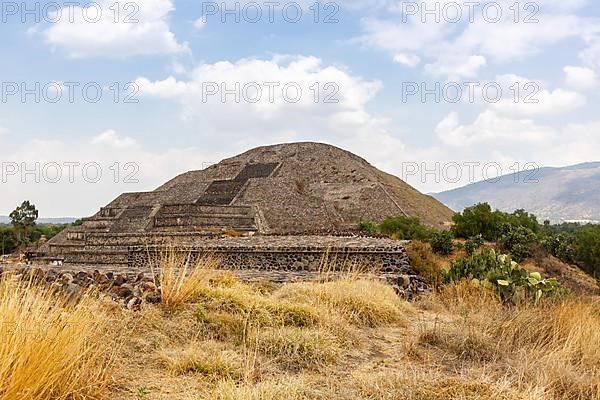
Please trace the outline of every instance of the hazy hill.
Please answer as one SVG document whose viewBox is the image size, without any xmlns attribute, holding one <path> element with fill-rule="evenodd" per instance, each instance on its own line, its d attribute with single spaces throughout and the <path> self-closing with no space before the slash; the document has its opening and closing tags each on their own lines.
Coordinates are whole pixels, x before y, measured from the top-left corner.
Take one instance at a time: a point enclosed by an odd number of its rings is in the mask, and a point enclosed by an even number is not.
<svg viewBox="0 0 600 400">
<path fill-rule="evenodd" d="M 540 220 L 549 219 L 553 222 L 576 220 L 585 220 L 600 221 L 600 162 L 594 162 L 565 167 L 549 167 L 541 168 L 533 175 L 526 173 L 505 175 L 498 179 L 482 181 L 449 191 L 433 194 L 434 197 L 456 211 L 460 211 L 465 208 L 479 202 L 488 202 L 495 208 L 511 212 L 516 209 L 523 208 L 537 215 Z"/>
<path fill-rule="evenodd" d="M 39 224 L 66 224 L 74 222 L 77 219 L 73 217 L 60 217 L 56 218 L 39 218 L 37 222 Z M 0 224 L 10 224 L 10 218 L 7 216 L 0 216 Z"/>
</svg>

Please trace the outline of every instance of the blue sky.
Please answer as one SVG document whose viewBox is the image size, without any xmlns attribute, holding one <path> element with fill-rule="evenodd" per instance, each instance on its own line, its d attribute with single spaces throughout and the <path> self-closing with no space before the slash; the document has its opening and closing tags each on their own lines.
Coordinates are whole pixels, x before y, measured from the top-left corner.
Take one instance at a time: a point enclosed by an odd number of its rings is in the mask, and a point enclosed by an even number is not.
<svg viewBox="0 0 600 400">
<path fill-rule="evenodd" d="M 178 173 L 202 167 L 255 146 L 302 140 L 324 141 L 352 151 L 379 167 L 401 177 L 424 192 L 438 191 L 535 165 L 565 165 L 600 159 L 600 117 L 598 113 L 600 78 L 600 4 L 591 0 L 520 2 L 511 1 L 481 2 L 470 11 L 464 2 L 441 1 L 409 2 L 382 0 L 314 3 L 308 0 L 273 3 L 274 21 L 270 22 L 267 2 L 148 0 L 136 3 L 107 0 L 72 8 L 57 1 L 62 15 L 54 14 L 48 2 L 26 2 L 28 10 L 39 9 L 38 15 L 26 13 L 21 3 L 3 2 L 0 28 L 2 100 L 0 104 L 1 176 L 0 214 L 7 214 L 25 198 L 36 203 L 43 217 L 89 215 L 123 191 L 151 190 Z M 423 100 L 418 93 L 403 99 L 409 87 L 437 88 L 463 88 L 463 96 L 453 103 L 451 91 L 436 102 L 432 93 Z M 101 89 L 102 98 L 94 104 L 83 97 L 83 85 Z M 483 87 L 503 90 L 494 103 L 481 97 Z M 124 103 L 125 85 L 132 81 L 137 103 Z M 303 90 L 296 103 L 285 97 L 282 87 Z M 235 92 L 239 83 L 239 103 L 232 93 L 221 99 L 222 84 Z M 223 5 L 233 11 L 239 5 L 239 23 L 231 12 L 223 23 Z M 23 86 L 42 95 L 38 103 L 33 93 L 21 98 Z M 263 13 L 256 23 L 249 22 L 258 7 Z M 54 103 L 50 102 L 58 87 L 63 98 Z M 298 22 L 290 22 L 299 8 L 303 13 Z M 73 101 L 68 101 L 68 87 L 75 87 Z M 474 98 L 470 102 L 467 82 L 472 83 Z M 92 162 L 95 169 L 83 173 L 83 166 Z M 101 178 L 88 176 L 100 168 Z M 100 19 L 93 21 L 96 10 L 102 10 Z M 58 164 L 62 178 L 54 181 Z M 461 7 L 462 17 L 457 17 L 455 4 Z M 115 82 L 120 88 L 115 102 Z M 495 10 L 503 11 L 495 22 Z M 313 21 L 318 8 L 319 22 Z"/>
</svg>

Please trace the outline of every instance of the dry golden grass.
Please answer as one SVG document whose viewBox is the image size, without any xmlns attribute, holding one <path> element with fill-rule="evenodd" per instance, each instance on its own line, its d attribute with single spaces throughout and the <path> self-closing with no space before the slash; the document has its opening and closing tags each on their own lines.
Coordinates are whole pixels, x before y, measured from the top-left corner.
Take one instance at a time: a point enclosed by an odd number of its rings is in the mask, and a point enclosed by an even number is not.
<svg viewBox="0 0 600 400">
<path fill-rule="evenodd" d="M 172 373 L 181 375 L 191 373 L 204 375 L 213 379 L 240 379 L 243 375 L 243 359 L 238 353 L 222 343 L 212 341 L 200 342 L 191 342 L 185 348 L 163 350 L 160 355 L 165 365 Z"/>
<path fill-rule="evenodd" d="M 69 302 L 45 289 L 16 281 L 11 277 L 0 278 L 0 326 L 1 331 L 0 350 L 0 398 L 4 400 L 101 399 L 109 383 L 113 357 L 118 349 L 114 326 L 99 308 L 100 302 L 90 294 L 84 295 L 77 303 Z"/>
<path fill-rule="evenodd" d="M 337 359 L 340 352 L 339 341 L 335 336 L 328 332 L 316 329 L 305 329 L 293 327 L 285 327 L 283 328 L 269 328 L 262 330 L 255 330 L 248 339 L 249 346 L 256 346 L 258 351 L 267 356 L 271 357 L 284 367 L 292 370 L 311 369 L 320 367 L 334 363 Z"/>
<path fill-rule="evenodd" d="M 492 327 L 493 334 L 500 338 L 504 348 L 513 353 L 511 365 L 517 375 L 522 377 L 518 384 L 525 387 L 533 380 L 539 389 L 552 394 L 555 398 L 574 399 L 600 399 L 600 303 L 596 300 L 580 298 L 571 298 L 560 302 L 550 302 L 538 307 L 523 307 L 510 313 L 498 324 Z"/>
<path fill-rule="evenodd" d="M 302 400 L 317 398 L 310 395 L 310 382 L 295 378 L 290 377 L 277 380 L 266 380 L 257 384 L 247 383 L 241 385 L 231 381 L 224 381 L 217 385 L 206 397 L 209 400 Z"/>
<path fill-rule="evenodd" d="M 0 345 L 0 399 L 100 399 L 108 387 L 108 398 L 122 400 L 194 399 L 377 400 L 480 400 L 487 399 L 510 400 L 600 400 L 600 302 L 588 297 L 544 301 L 537 305 L 503 306 L 494 293 L 465 281 L 445 286 L 412 305 L 399 298 L 391 287 L 378 281 L 357 277 L 317 283 L 295 283 L 278 287 L 242 283 L 229 274 L 220 275 L 203 266 L 197 276 L 192 264 L 183 276 L 178 268 L 171 287 L 182 289 L 168 307 L 145 305 L 139 313 L 117 312 L 131 329 L 118 356 L 110 386 L 107 378 L 114 351 L 112 322 L 101 310 L 100 302 L 87 294 L 77 304 L 58 299 L 45 290 L 3 281 L 0 286 L 0 322 L 18 326 Z M 46 327 L 43 336 L 28 334 L 32 327 Z M 188 282 L 176 283 L 179 276 L 194 277 Z M 67 329 L 71 323 L 84 329 Z"/>
<path fill-rule="evenodd" d="M 153 272 L 159 271 L 159 283 L 161 291 L 162 303 L 166 306 L 170 308 L 178 307 L 194 298 L 198 292 L 198 288 L 205 286 L 210 279 L 215 270 L 220 264 L 220 260 L 215 256 L 208 254 L 198 256 L 171 248 L 161 253 L 151 264 Z"/>
<path fill-rule="evenodd" d="M 320 310 L 308 304 L 293 303 L 283 300 L 278 300 L 268 295 L 262 295 L 248 285 L 238 283 L 223 287 L 205 286 L 199 289 L 199 299 L 205 308 L 214 311 L 243 316 L 255 325 L 266 326 L 311 326 L 317 324 L 321 319 Z"/>
<path fill-rule="evenodd" d="M 357 279 L 343 279 L 340 280 L 322 283 L 296 283 L 284 286 L 274 294 L 277 299 L 313 305 L 338 314 L 354 325 L 366 327 L 374 327 L 386 324 L 399 323 L 406 320 L 406 316 L 412 312 L 412 308 L 398 297 L 391 286 L 375 280 Z"/>
<path fill-rule="evenodd" d="M 471 377 L 448 377 L 439 371 L 433 370 L 425 371 L 413 370 L 398 372 L 392 371 L 385 373 L 358 373 L 353 375 L 353 383 L 357 390 L 360 398 L 367 399 L 393 400 L 397 399 L 410 400 L 477 400 L 482 399 L 509 400 L 526 399 L 521 395 L 514 392 L 507 383 L 497 382 L 490 382 L 483 376 L 475 378 Z"/>
</svg>

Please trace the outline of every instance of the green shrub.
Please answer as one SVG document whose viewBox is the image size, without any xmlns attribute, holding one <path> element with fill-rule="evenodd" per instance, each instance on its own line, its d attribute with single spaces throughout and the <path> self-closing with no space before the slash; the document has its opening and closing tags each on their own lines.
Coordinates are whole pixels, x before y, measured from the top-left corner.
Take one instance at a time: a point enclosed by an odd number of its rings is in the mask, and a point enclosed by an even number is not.
<svg viewBox="0 0 600 400">
<path fill-rule="evenodd" d="M 378 227 L 376 223 L 370 220 L 361 220 L 357 225 L 357 229 L 360 231 L 364 232 L 375 233 L 378 231 Z"/>
<path fill-rule="evenodd" d="M 476 250 L 477 250 L 483 245 L 484 241 L 482 235 L 476 235 L 478 236 L 471 237 L 466 240 L 464 244 L 460 245 L 464 249 L 468 256 L 470 256 L 474 254 Z"/>
<path fill-rule="evenodd" d="M 574 235 L 566 232 L 560 232 L 556 234 L 550 234 L 540 240 L 540 244 L 552 255 L 567 263 L 575 263 L 575 247 L 576 241 Z"/>
<path fill-rule="evenodd" d="M 455 214 L 453 218 L 454 223 L 453 230 L 456 237 L 465 238 L 481 235 L 487 240 L 494 240 L 498 237 L 500 224 L 499 214 L 493 212 L 491 206 L 487 203 L 480 203 L 468 208 L 461 213 Z"/>
<path fill-rule="evenodd" d="M 453 237 L 451 233 L 447 231 L 437 231 L 432 234 L 429 242 L 434 253 L 446 256 L 451 254 L 454 250 Z"/>
<path fill-rule="evenodd" d="M 419 218 L 415 217 L 395 216 L 397 217 L 387 217 L 379 226 L 380 232 L 387 235 L 396 235 L 398 239 L 411 240 L 420 240 L 425 241 L 431 236 L 431 230 L 420 222 Z"/>
<path fill-rule="evenodd" d="M 518 226 L 506 224 L 501 228 L 503 232 L 500 238 L 499 243 L 502 250 L 509 252 L 515 261 L 520 262 L 530 256 L 530 244 L 535 241 L 536 238 L 534 233 L 528 228 L 524 226 Z"/>
</svg>

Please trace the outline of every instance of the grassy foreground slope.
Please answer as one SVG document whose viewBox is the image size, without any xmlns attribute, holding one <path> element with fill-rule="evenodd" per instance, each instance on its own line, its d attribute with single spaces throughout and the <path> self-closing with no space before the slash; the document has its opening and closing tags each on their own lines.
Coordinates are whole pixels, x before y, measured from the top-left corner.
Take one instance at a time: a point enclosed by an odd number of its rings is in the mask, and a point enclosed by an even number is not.
<svg viewBox="0 0 600 400">
<path fill-rule="evenodd" d="M 493 292 L 465 281 L 443 286 L 440 292 L 430 294 L 413 303 L 404 302 L 388 285 L 359 276 L 319 283 L 297 283 L 276 287 L 266 283 L 243 284 L 228 274 L 218 275 L 206 270 L 192 270 L 184 280 L 168 273 L 163 281 L 163 305 L 145 305 L 140 312 L 127 312 L 99 294 L 89 293 L 76 303 L 68 302 L 36 287 L 24 286 L 5 277 L 0 286 L 0 323 L 13 325 L 0 346 L 0 399 L 344 399 L 600 399 L 600 303 L 594 297 L 568 297 L 544 300 L 537 305 L 504 306 Z"/>
</svg>

